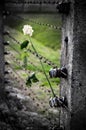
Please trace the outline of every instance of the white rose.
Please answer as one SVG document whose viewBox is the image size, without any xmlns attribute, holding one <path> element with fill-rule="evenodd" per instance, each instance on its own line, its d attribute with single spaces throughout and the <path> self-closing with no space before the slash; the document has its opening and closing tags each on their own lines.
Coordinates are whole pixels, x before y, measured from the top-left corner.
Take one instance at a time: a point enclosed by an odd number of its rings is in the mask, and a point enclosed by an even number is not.
<svg viewBox="0 0 86 130">
<path fill-rule="evenodd" d="M 23 30 L 22 28 L 24 35 L 28 35 L 32 36 L 33 32 L 33 30 L 31 26 L 29 25 L 24 25 Z"/>
</svg>

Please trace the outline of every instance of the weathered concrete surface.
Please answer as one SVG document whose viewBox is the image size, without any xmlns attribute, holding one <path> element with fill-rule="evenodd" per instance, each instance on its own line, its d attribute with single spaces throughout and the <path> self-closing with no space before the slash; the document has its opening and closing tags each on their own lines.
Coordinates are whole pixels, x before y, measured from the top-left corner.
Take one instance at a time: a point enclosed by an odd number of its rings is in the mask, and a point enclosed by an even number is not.
<svg viewBox="0 0 86 130">
<path fill-rule="evenodd" d="M 48 130 L 48 127 L 49 125 L 46 119 L 47 118 L 44 118 L 35 112 L 30 112 L 26 110 L 26 112 L 23 108 L 23 104 L 21 104 L 21 103 L 16 97 L 14 98 L 10 97 L 12 98 L 8 97 L 10 98 L 6 98 L 8 99 L 4 101 L 6 102 L 2 102 L 2 104 L 0 104 L 0 130 L 20 130 L 18 129 L 25 130 Z"/>
<path fill-rule="evenodd" d="M 66 79 L 61 79 L 61 96 L 66 96 L 68 101 L 68 107 L 71 112 L 72 113 L 70 113 L 65 110 L 61 111 L 61 118 L 60 123 L 64 128 L 66 130 L 85 130 L 86 128 L 86 15 L 85 17 L 86 11 L 86 1 L 78 0 L 71 0 L 71 7 L 69 15 L 63 15 L 63 19 L 62 40 L 62 57 L 61 64 L 67 67 L 68 71 L 68 78 Z M 68 43 L 64 41 L 64 40 L 67 35 L 68 39 Z"/>
<path fill-rule="evenodd" d="M 46 13 L 44 12 L 56 13 L 57 11 L 56 6 L 58 5 L 54 4 L 34 4 L 22 3 L 22 2 L 17 4 L 15 3 L 5 3 L 5 9 L 11 11 L 16 12 L 14 11 L 19 12 L 30 12 L 28 13 L 32 12 L 37 13 L 35 12 L 41 13 L 39 12 L 43 13 L 41 12 Z"/>
</svg>

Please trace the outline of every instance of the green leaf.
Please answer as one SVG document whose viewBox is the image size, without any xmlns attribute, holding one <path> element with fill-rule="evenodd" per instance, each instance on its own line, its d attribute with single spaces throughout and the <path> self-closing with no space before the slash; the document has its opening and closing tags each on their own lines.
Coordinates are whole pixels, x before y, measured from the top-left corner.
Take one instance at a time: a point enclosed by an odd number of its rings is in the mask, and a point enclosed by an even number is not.
<svg viewBox="0 0 86 130">
<path fill-rule="evenodd" d="M 27 86 L 31 86 L 32 84 L 30 77 L 28 77 L 27 81 L 26 79 L 26 84 Z"/>
<path fill-rule="evenodd" d="M 28 39 L 27 41 L 26 39 L 20 46 L 21 49 L 23 49 L 27 47 L 29 43 Z"/>
<path fill-rule="evenodd" d="M 36 76 L 35 73 L 33 73 L 29 76 L 28 77 L 26 81 L 26 85 L 31 86 L 33 81 L 33 83 L 35 83 L 39 81 Z"/>
<path fill-rule="evenodd" d="M 35 73 L 31 73 L 33 74 L 29 77 L 33 80 L 31 81 L 35 83 L 39 81 L 36 76 Z"/>
</svg>

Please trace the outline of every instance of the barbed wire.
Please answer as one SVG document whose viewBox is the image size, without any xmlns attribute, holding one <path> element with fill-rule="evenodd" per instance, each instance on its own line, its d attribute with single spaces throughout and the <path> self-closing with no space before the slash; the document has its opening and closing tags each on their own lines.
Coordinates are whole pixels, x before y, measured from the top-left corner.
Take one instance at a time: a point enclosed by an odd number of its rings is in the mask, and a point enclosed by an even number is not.
<svg viewBox="0 0 86 130">
<path fill-rule="evenodd" d="M 23 86 L 27 86 L 25 84 L 25 82 L 23 78 L 21 78 L 21 71 L 20 74 L 17 72 L 16 71 L 12 64 L 9 64 L 10 70 L 11 68 L 10 74 L 11 72 L 14 73 L 13 76 L 18 83 L 19 83 L 21 87 Z M 39 100 L 36 95 L 38 95 L 34 93 L 32 89 L 32 92 L 28 94 L 32 99 L 34 101 L 38 100 L 36 101 L 40 101 Z M 42 87 L 38 88 L 40 89 L 44 92 L 42 93 L 46 93 L 49 97 L 50 96 L 51 90 L 48 89 L 47 91 L 46 88 Z M 8 59 L 9 62 L 11 60 L 9 59 L 13 60 L 11 59 L 13 58 L 16 63 L 16 65 L 20 66 L 18 65 L 20 64 L 15 61 L 17 60 L 15 60 L 13 55 L 11 55 L 11 58 L 10 59 L 9 58 L 8 57 L 9 61 Z M 43 105 L 43 102 L 39 102 L 36 104 L 38 108 L 38 106 L 41 106 L 39 104 Z M 35 97 L 31 96 L 31 93 L 33 93 Z M 45 108 L 47 111 L 48 109 L 47 107 L 47 110 L 45 106 Z M 24 71 L 26 72 L 25 69 Z M 22 81 L 22 85 L 21 83 Z M 16 76 L 15 77 L 15 75 L 16 75 Z M 35 99 L 36 99 L 36 100 L 35 100 Z"/>
<path fill-rule="evenodd" d="M 39 57 L 39 53 L 37 52 L 33 44 L 32 44 L 32 42 L 31 42 L 31 45 L 33 49 L 36 56 L 37 56 L 40 62 L 41 66 L 43 70 L 43 72 L 46 78 L 46 80 L 47 80 L 48 84 L 49 84 L 50 88 L 51 89 L 52 93 L 55 98 L 55 94 L 49 79 L 46 73 L 45 68 L 44 68 L 44 65 L 43 66 L 42 59 L 40 59 L 40 57 Z M 17 41 L 16 39 L 15 41 Z M 19 44 L 19 42 L 17 42 Z M 13 48 L 12 46 L 11 47 Z M 14 38 L 13 38 L 14 39 Z M 31 41 L 31 40 L 30 40 Z M 15 50 L 16 50 L 16 49 Z"/>
<path fill-rule="evenodd" d="M 15 70 L 15 69 L 11 63 L 9 62 L 9 67 L 11 67 L 11 68 L 16 75 L 23 81 L 25 80 L 22 78 L 21 77 Z M 11 55 L 11 58 L 9 59 L 8 57 L 9 61 L 10 61 L 10 59 L 13 59 L 14 59 L 14 63 L 15 62 L 17 66 L 21 66 L 19 62 L 17 61 L 19 60 L 14 57 L 16 56 Z M 27 75 L 33 71 L 24 70 L 24 68 L 22 66 L 21 68 Z M 45 89 L 43 88 L 39 87 L 43 90 Z M 33 63 L 30 64 L 32 64 L 36 67 Z M 50 93 L 50 90 L 47 92 Z M 8 73 L 9 73 L 9 72 L 8 71 Z M 24 83 L 25 85 L 25 82 Z"/>
<path fill-rule="evenodd" d="M 36 55 L 36 53 L 30 49 L 28 49 L 29 52 L 39 58 L 43 60 L 43 62 L 53 67 L 57 67 L 57 65 L 51 61 L 50 61 L 46 58 L 43 56 L 39 54 L 40 55 Z M 21 43 L 15 38 L 9 34 L 8 37 L 9 37 L 13 40 L 18 44 L 21 45 Z M 18 51 L 12 46 L 11 47 L 15 49 L 15 51 L 16 51 L 20 54 L 22 54 Z"/>
<path fill-rule="evenodd" d="M 17 66 L 19 64 L 22 69 L 24 69 L 19 60 L 15 58 L 17 57 L 13 56 L 13 54 L 10 54 L 11 53 L 8 51 L 5 53 L 8 54 L 12 55 L 11 56 L 15 61 L 17 64 L 18 62 Z M 20 55 L 22 54 L 18 51 L 17 50 L 17 49 L 12 46 L 14 45 L 10 45 L 9 43 L 9 45 L 14 51 Z M 28 63 L 32 65 L 37 68 L 37 70 L 43 73 L 43 71 L 37 67 L 37 66 L 33 64 L 34 63 L 29 61 Z M 32 52 L 33 55 L 35 53 L 31 50 L 28 51 Z M 28 72 L 25 73 L 30 73 L 29 69 Z M 45 62 L 44 61 L 44 63 L 45 63 Z M 9 52 L 9 53 L 8 53 L 8 52 Z"/>
<path fill-rule="evenodd" d="M 13 74 L 13 77 L 16 80 L 16 82 L 18 82 L 19 85 L 22 87 L 24 86 L 26 88 L 25 82 L 23 78 L 21 78 L 21 76 L 19 75 L 19 73 L 16 72 L 14 68 L 11 64 L 9 65 L 12 74 Z M 34 91 L 30 89 L 30 88 L 28 89 L 29 90 L 28 95 L 33 101 L 36 101 L 36 102 L 34 102 L 35 104 L 36 104 L 37 107 L 39 106 L 39 104 L 43 104 L 43 102 L 41 102 L 39 103 L 39 99 L 37 98 L 37 94 L 34 93 Z M 38 103 L 35 103 L 38 102 Z M 41 89 L 43 91 L 43 90 Z M 34 95 L 34 96 L 33 96 Z"/>
<path fill-rule="evenodd" d="M 37 24 L 41 26 L 47 26 L 54 29 L 59 30 L 61 30 L 61 27 L 60 26 L 52 25 L 47 23 L 43 23 L 35 21 L 36 20 L 29 19 L 29 21 L 35 24 Z M 16 16 L 16 17 L 22 20 L 26 20 L 28 19 L 21 16 L 17 15 Z"/>
</svg>

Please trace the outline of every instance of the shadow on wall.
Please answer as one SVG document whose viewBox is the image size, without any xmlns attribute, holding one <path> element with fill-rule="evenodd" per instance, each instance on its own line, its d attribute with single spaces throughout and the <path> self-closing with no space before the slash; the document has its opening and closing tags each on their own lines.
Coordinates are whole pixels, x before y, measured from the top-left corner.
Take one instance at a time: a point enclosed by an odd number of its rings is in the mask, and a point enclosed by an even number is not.
<svg viewBox="0 0 86 130">
<path fill-rule="evenodd" d="M 69 123 L 71 123 L 70 127 L 71 125 L 71 130 L 86 130 L 86 108 L 83 109 L 78 111 L 74 114 L 71 116 L 71 122 Z"/>
</svg>

